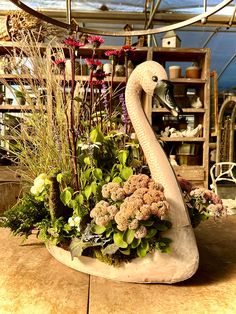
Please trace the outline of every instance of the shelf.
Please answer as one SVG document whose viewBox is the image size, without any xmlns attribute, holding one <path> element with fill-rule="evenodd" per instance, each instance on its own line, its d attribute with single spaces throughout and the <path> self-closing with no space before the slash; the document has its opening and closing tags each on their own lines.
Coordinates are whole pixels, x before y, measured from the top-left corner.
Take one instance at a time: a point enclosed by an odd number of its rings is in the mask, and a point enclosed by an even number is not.
<svg viewBox="0 0 236 314">
<path fill-rule="evenodd" d="M 187 143 L 194 144 L 200 147 L 200 154 L 199 165 L 190 166 L 190 165 L 175 166 L 174 169 L 177 174 L 194 183 L 203 185 L 208 188 L 209 158 L 208 152 L 209 148 L 209 125 L 210 91 L 209 87 L 210 81 L 210 50 L 207 48 L 197 49 L 199 48 L 184 48 L 145 47 L 134 50 L 134 55 L 133 62 L 135 66 L 147 60 L 153 60 L 158 62 L 164 66 L 168 73 L 168 67 L 173 63 L 183 62 L 184 66 L 194 62 L 198 63 L 201 68 L 201 78 L 197 79 L 183 77 L 170 80 L 174 86 L 174 92 L 178 103 L 188 108 L 182 108 L 183 112 L 181 116 L 185 115 L 189 118 L 194 115 L 194 125 L 201 123 L 205 132 L 201 133 L 205 137 L 165 137 L 157 136 L 158 140 L 166 142 L 165 147 L 168 153 L 171 146 L 177 146 L 183 143 Z M 144 110 L 150 122 L 154 116 L 158 122 L 162 120 L 164 115 L 171 115 L 170 110 L 163 108 L 152 108 L 152 97 L 144 97 Z M 21 79 L 24 85 L 30 85 L 31 82 L 38 82 L 36 75 L 25 72 L 21 74 L 0 74 L 0 80 L 6 81 L 10 84 L 17 83 Z M 186 88 L 195 88 L 204 106 L 203 108 L 196 109 L 190 107 L 190 103 L 186 97 Z M 4 105 L 0 106 L 0 111 L 3 115 L 8 112 L 29 112 L 32 110 L 37 110 L 37 106 L 27 105 L 19 106 L 15 105 Z M 64 45 L 53 47 L 46 44 L 38 45 L 40 49 L 40 53 L 46 54 L 51 59 L 51 54 L 61 49 L 63 50 L 66 58 L 69 58 L 69 48 Z M 14 43 L 0 43 L 0 55 L 4 55 L 16 51 L 16 55 L 20 52 L 22 47 Z M 106 62 L 110 62 L 108 57 L 104 54 L 108 50 L 121 49 L 121 47 L 107 46 L 102 46 L 97 49 L 95 58 Z M 115 87 L 120 84 L 123 88 L 126 83 L 126 77 L 113 77 L 109 76 L 104 80 L 109 86 L 112 80 Z M 91 58 L 93 51 L 92 45 L 79 48 L 79 57 L 86 58 Z M 76 75 L 75 80 L 81 82 L 85 85 L 90 79 L 90 75 Z M 54 74 L 51 79 L 55 81 L 62 87 L 64 78 L 63 75 Z M 50 78 L 41 76 L 41 85 L 46 85 Z M 70 76 L 66 74 L 66 86 L 70 87 L 71 81 Z M 28 47 L 26 54 L 31 58 L 30 47 Z M 97 79 L 94 76 L 93 81 Z M 155 122 L 153 125 L 155 130 Z"/>
<path fill-rule="evenodd" d="M 158 137 L 159 140 L 166 142 L 204 142 L 205 140 L 205 138 L 203 137 Z"/>
<path fill-rule="evenodd" d="M 206 111 L 206 109 L 202 108 L 197 109 L 195 108 L 182 108 L 184 114 L 185 113 L 205 113 Z M 169 110 L 165 108 L 154 108 L 153 107 L 152 112 L 161 113 L 167 113 L 171 114 Z"/>
<path fill-rule="evenodd" d="M 178 78 L 170 80 L 173 84 L 191 84 L 195 85 L 200 84 L 205 84 L 206 82 L 206 80 L 202 79 L 185 78 L 184 78 Z"/>
<path fill-rule="evenodd" d="M 12 82 L 17 83 L 17 80 L 28 80 L 26 81 L 32 80 L 36 80 L 36 78 L 34 78 L 34 75 L 26 74 L 0 74 L 0 80 L 3 79 L 9 82 L 14 81 Z M 89 82 L 90 78 L 90 76 L 88 75 L 76 75 L 75 78 L 76 81 L 85 81 Z M 113 77 L 113 82 L 116 83 L 126 83 L 126 77 Z M 54 75 L 55 78 L 59 81 L 63 81 L 64 79 L 63 75 Z M 104 78 L 104 81 L 109 82 L 111 82 L 112 78 L 111 76 Z M 49 78 L 45 76 L 41 78 L 46 80 L 45 81 Z M 66 81 L 71 81 L 71 79 L 66 79 Z M 94 81 L 96 80 L 95 76 L 94 78 L 93 77 Z"/>
<path fill-rule="evenodd" d="M 174 169 L 177 175 L 179 175 L 185 179 L 190 181 L 194 181 L 203 182 L 205 181 L 207 177 L 206 174 L 206 167 L 202 166 L 196 166 L 182 165 L 180 166 L 173 166 Z"/>
<path fill-rule="evenodd" d="M 154 47 L 153 50 L 153 54 L 162 60 L 167 61 L 185 61 L 189 62 L 197 60 L 201 60 L 205 58 L 206 54 L 209 53 L 209 48 L 178 48 L 158 47 Z M 176 50 L 178 50 L 177 54 Z"/>
<path fill-rule="evenodd" d="M 203 166 L 195 165 L 197 166 L 185 165 L 178 166 L 180 165 L 176 166 L 173 166 L 174 169 L 179 170 L 186 170 L 184 169 L 193 170 L 191 171 L 196 170 L 204 170 L 204 167 Z"/>
<path fill-rule="evenodd" d="M 0 105 L 0 112 L 12 112 L 27 111 L 31 111 L 32 109 L 32 107 L 31 106 L 23 105 L 25 106 L 13 105 Z M 35 109 L 37 109 L 36 107 Z"/>
<path fill-rule="evenodd" d="M 126 83 L 126 77 L 113 77 L 113 83 Z M 90 78 L 89 76 L 84 76 L 76 75 L 75 78 L 75 80 L 80 81 L 85 81 L 89 82 Z M 109 82 L 110 83 L 112 79 L 112 77 L 110 76 L 104 79 L 105 82 Z M 97 81 L 96 80 L 95 76 L 93 81 Z M 61 79 L 63 80 L 62 76 Z"/>
</svg>

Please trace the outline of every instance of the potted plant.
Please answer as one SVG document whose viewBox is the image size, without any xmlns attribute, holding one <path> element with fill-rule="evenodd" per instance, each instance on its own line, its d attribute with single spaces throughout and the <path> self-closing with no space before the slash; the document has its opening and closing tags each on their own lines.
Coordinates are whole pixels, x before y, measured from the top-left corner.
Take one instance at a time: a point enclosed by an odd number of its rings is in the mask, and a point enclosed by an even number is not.
<svg viewBox="0 0 236 314">
<path fill-rule="evenodd" d="M 64 264 L 84 272 L 118 280 L 141 282 L 176 282 L 191 276 L 196 270 L 198 263 L 198 254 L 190 223 L 178 184 L 169 163 L 165 161 L 165 169 L 174 179 L 164 188 L 161 181 L 156 180 L 157 175 L 162 169 L 157 167 L 159 161 L 152 163 L 157 170 L 152 179 L 144 155 L 136 138 L 132 138 L 133 128 L 128 114 L 123 90 L 117 91 L 106 85 L 106 74 L 99 68 L 100 62 L 96 58 L 98 45 L 104 41 L 98 36 L 92 36 L 87 39 L 93 46 L 91 59 L 86 59 L 90 69 L 89 79 L 81 92 L 81 85 L 75 83 L 75 58 L 82 44 L 76 38 L 70 37 L 63 42 L 68 46 L 71 58 L 72 72 L 71 83 L 67 82 L 64 58 L 53 62 L 40 56 L 33 59 L 38 61 L 34 67 L 38 77 L 33 89 L 40 104 L 36 108 L 32 108 L 30 115 L 26 115 L 21 127 L 23 134 L 16 133 L 17 148 L 15 153 L 24 169 L 22 175 L 28 183 L 28 191 L 14 207 L 5 213 L 4 226 L 10 228 L 14 234 L 28 236 L 37 228 L 39 238 L 44 241 L 50 253 Z M 182 179 L 181 184 L 194 226 L 208 217 L 211 211 L 220 216 L 225 210 L 219 199 L 204 190 L 197 190 Z M 148 144 L 148 150 L 154 152 L 153 158 L 166 159 L 151 148 L 156 144 L 156 138 L 150 128 L 148 135 L 142 137 L 141 141 Z M 148 67 L 150 71 L 157 66 L 155 62 L 142 65 L 130 78 L 134 79 Z M 176 207 L 182 204 L 180 213 L 176 210 L 178 217 L 176 224 L 175 214 L 165 194 L 169 194 L 170 201 L 174 199 Z M 42 104 L 37 81 L 41 83 L 41 88 L 45 88 L 47 102 Z M 63 80 L 50 72 L 53 66 L 60 66 Z M 143 112 L 139 111 L 143 114 L 137 121 L 143 131 L 146 121 Z M 134 103 L 139 99 L 135 95 L 141 95 L 138 90 L 127 95 L 136 97 L 134 102 L 129 99 L 129 103 Z M 152 76 L 147 85 L 156 86 L 157 76 Z M 148 142 L 153 135 L 154 140 L 150 146 Z M 112 107 L 114 96 L 116 106 Z M 130 88 L 138 86 L 131 83 Z M 132 112 L 137 112 L 135 105 Z"/>
</svg>

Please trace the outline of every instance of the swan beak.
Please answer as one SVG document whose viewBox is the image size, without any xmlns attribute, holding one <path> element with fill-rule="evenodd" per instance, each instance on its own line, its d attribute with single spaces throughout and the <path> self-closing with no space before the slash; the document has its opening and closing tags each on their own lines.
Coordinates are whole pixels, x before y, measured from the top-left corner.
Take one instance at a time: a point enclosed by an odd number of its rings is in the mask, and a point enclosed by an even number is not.
<svg viewBox="0 0 236 314">
<path fill-rule="evenodd" d="M 159 82 L 158 80 L 153 96 L 155 97 L 172 113 L 172 115 L 177 117 L 178 115 L 182 113 L 182 111 L 180 107 L 178 107 L 176 103 L 174 98 L 173 85 L 172 83 L 166 80 L 160 80 Z"/>
</svg>

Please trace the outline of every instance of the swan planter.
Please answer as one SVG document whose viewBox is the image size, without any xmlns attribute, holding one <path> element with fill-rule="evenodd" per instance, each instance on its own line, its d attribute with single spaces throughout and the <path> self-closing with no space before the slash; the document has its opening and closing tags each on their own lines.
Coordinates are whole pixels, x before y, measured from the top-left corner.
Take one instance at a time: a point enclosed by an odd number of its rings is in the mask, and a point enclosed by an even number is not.
<svg viewBox="0 0 236 314">
<path fill-rule="evenodd" d="M 93 275 L 115 280 L 128 282 L 147 283 L 174 283 L 188 279 L 195 273 L 198 267 L 199 259 L 198 251 L 195 238 L 187 211 L 177 179 L 171 166 L 148 121 L 141 104 L 141 93 L 143 89 L 149 95 L 158 97 L 161 103 L 167 107 L 176 117 L 179 114 L 180 110 L 175 104 L 171 94 L 171 91 L 165 70 L 161 65 L 153 61 L 146 61 L 136 67 L 129 78 L 126 88 L 126 104 L 128 112 L 134 128 L 147 160 L 154 181 L 159 182 L 164 186 L 166 199 L 170 205 L 169 218 L 172 224 L 172 228 L 165 233 L 165 236 L 171 239 L 171 253 L 164 254 L 157 251 L 148 254 L 143 258 L 136 258 L 128 263 L 123 263 L 118 268 L 104 263 L 94 258 L 84 256 L 71 258 L 70 252 L 56 246 L 47 246 L 48 250 L 53 257 L 62 263 L 76 270 Z"/>
</svg>

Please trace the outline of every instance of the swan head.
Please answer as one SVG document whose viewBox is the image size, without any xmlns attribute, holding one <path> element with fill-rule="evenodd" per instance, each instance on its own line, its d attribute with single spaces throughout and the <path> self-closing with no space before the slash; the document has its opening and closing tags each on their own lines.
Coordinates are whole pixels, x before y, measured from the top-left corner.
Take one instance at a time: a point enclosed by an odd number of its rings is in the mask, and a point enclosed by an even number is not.
<svg viewBox="0 0 236 314">
<path fill-rule="evenodd" d="M 182 112 L 181 108 L 177 106 L 174 98 L 173 85 L 170 81 L 167 80 L 167 75 L 165 69 L 158 63 L 154 61 L 147 61 L 139 65 L 137 68 L 136 68 L 141 78 L 141 85 L 143 89 L 147 94 L 152 96 L 158 99 L 160 103 L 170 111 L 174 116 L 178 116 Z"/>
</svg>

